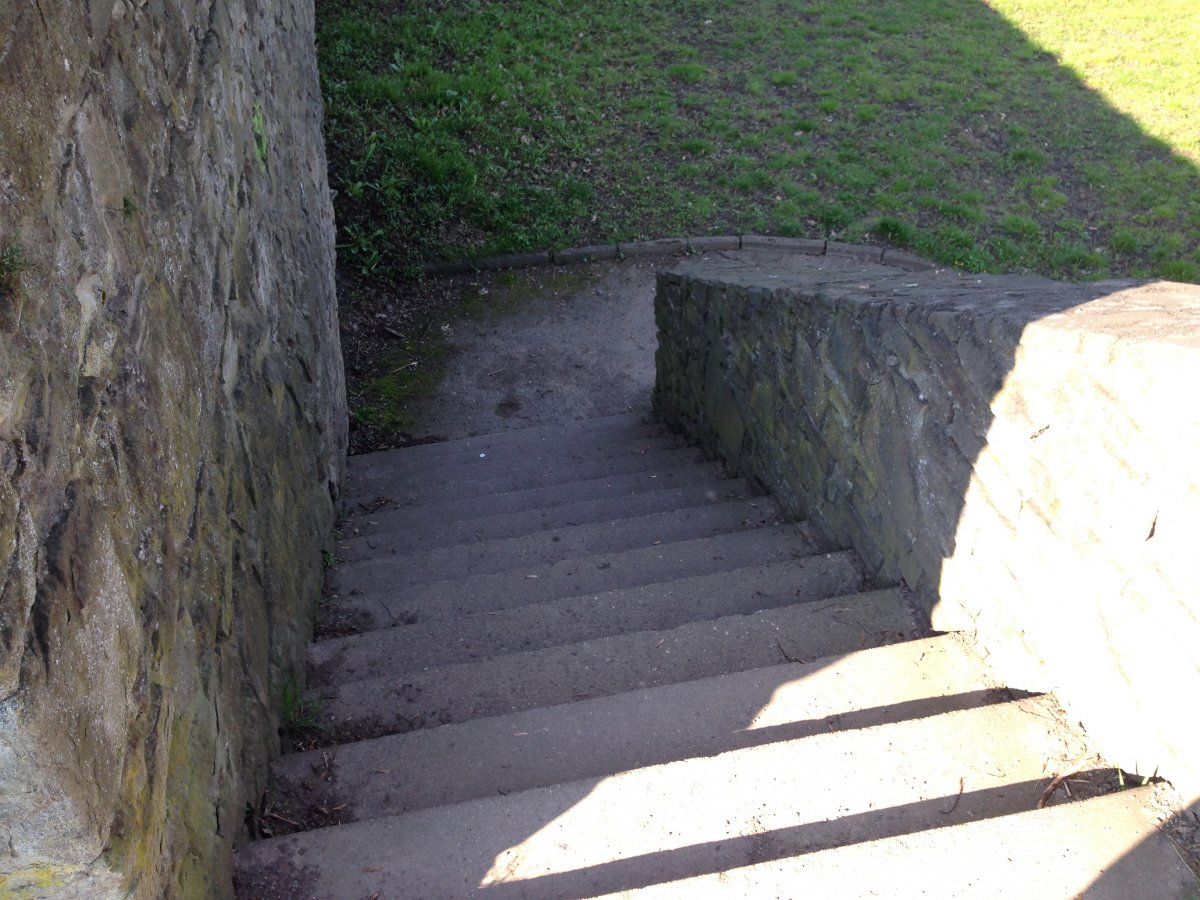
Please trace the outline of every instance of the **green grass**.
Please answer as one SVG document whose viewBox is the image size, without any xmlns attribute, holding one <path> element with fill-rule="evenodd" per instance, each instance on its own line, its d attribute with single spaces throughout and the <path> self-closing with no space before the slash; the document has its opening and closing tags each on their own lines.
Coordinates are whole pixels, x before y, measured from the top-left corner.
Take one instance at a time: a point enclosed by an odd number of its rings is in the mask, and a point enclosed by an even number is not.
<svg viewBox="0 0 1200 900">
<path fill-rule="evenodd" d="M 342 271 L 364 289 L 405 283 L 417 261 L 670 235 L 751 232 L 886 241 L 973 271 L 1029 271 L 1075 279 L 1128 275 L 1200 280 L 1200 5 L 1192 0 L 1098 3 L 1087 0 L 701 0 L 541 0 L 317 0 L 318 43 Z M 398 396 L 424 391 L 429 372 L 410 336 L 362 377 L 356 413 L 364 426 L 403 429 Z"/>
<path fill-rule="evenodd" d="M 300 732 L 319 728 L 319 717 L 322 705 L 316 700 L 306 699 L 302 687 L 293 679 L 289 678 L 283 685 L 281 704 L 281 725 L 289 732 Z"/>
<path fill-rule="evenodd" d="M 15 294 L 17 290 L 21 273 L 28 268 L 21 245 L 12 243 L 4 246 L 0 251 L 0 297 Z"/>
</svg>

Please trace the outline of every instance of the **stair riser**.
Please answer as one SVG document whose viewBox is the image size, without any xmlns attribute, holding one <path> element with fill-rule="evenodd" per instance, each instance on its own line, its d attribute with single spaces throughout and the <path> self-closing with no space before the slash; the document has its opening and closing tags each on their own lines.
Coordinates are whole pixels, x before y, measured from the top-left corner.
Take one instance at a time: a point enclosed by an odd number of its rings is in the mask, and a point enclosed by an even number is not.
<svg viewBox="0 0 1200 900">
<path fill-rule="evenodd" d="M 1180 857 L 1169 838 L 1156 828 L 1155 810 L 1167 799 L 1162 791 L 1147 786 L 1053 809 L 1021 810 L 1011 816 L 964 823 L 953 828 L 936 828 L 868 842 L 855 842 L 820 853 L 804 853 L 738 868 L 673 879 L 660 879 L 623 897 L 635 895 L 641 900 L 674 900 L 685 897 L 719 898 L 828 896 L 832 884 L 838 897 L 887 897 L 896 900 L 924 900 L 932 895 L 943 897 L 1061 898 L 1086 896 L 1090 900 L 1128 900 L 1132 898 L 1194 898 L 1200 895 L 1200 883 Z M 527 882 L 519 887 L 525 896 L 551 897 L 556 894 Z M 503 889 L 489 892 L 497 896 L 514 894 Z"/>
<path fill-rule="evenodd" d="M 600 554 L 551 565 L 531 566 L 525 570 L 449 580 L 393 590 L 369 583 L 336 592 L 335 608 L 367 630 L 497 610 L 707 574 L 763 563 L 786 561 L 813 554 L 818 548 L 799 526 L 780 526 L 609 554 Z"/>
<path fill-rule="evenodd" d="M 314 772 L 325 773 L 332 758 L 336 777 L 322 781 L 330 787 L 329 806 L 346 806 L 343 821 L 372 818 L 595 777 L 777 741 L 883 725 L 1003 701 L 1008 695 L 982 687 L 990 683 L 981 662 L 950 635 L 886 646 L 804 665 L 786 664 L 408 733 L 280 758 L 272 768 L 273 796 L 302 796 Z"/>
<path fill-rule="evenodd" d="M 725 502 L 627 519 L 562 528 L 519 537 L 439 548 L 402 555 L 382 556 L 341 565 L 330 573 L 330 586 L 336 594 L 347 594 L 352 590 L 401 591 L 416 585 L 443 580 L 449 572 L 461 578 L 552 564 L 577 557 L 660 545 L 779 523 L 779 511 L 768 497 L 748 501 Z"/>
<path fill-rule="evenodd" d="M 692 448 L 649 448 L 642 452 L 624 449 L 607 453 L 589 454 L 576 459 L 529 457 L 516 464 L 477 459 L 475 465 L 416 475 L 383 471 L 350 482 L 347 494 L 349 498 L 371 501 L 381 497 L 395 503 L 428 503 L 517 491 L 646 471 L 662 470 L 705 461 L 699 451 Z"/>
<path fill-rule="evenodd" d="M 643 632 L 441 668 L 402 677 L 360 681 L 319 692 L 320 722 L 326 740 L 337 743 L 485 717 L 764 666 L 846 652 L 916 636 L 921 630 L 897 592 L 888 591 L 687 625 L 665 632 Z"/>
<path fill-rule="evenodd" d="M 344 533 L 350 536 L 366 535 L 389 529 L 423 527 L 433 518 L 441 522 L 456 522 L 496 515 L 511 514 L 569 504 L 705 483 L 719 486 L 724 479 L 723 468 L 717 463 L 695 463 L 659 471 L 646 471 L 488 496 L 440 502 L 433 506 L 354 503 L 343 526 Z"/>
<path fill-rule="evenodd" d="M 581 897 L 674 880 L 901 835 L 941 831 L 960 824 L 1026 812 L 1037 802 L 1047 765 L 1056 771 L 1080 745 L 1066 746 L 1047 724 L 1047 711 L 1036 699 L 969 710 L 855 732 L 831 733 L 546 788 L 448 806 L 281 839 L 278 845 L 298 854 L 301 848 L 314 849 L 357 889 L 405 889 L 412 896 L 429 896 L 466 878 L 504 896 Z M 354 881 L 359 874 L 373 869 L 374 878 Z M 937 882 L 934 868 L 924 886 Z"/>
<path fill-rule="evenodd" d="M 744 481 L 730 480 L 709 484 L 696 485 L 554 506 L 547 509 L 453 521 L 444 520 L 438 512 L 430 509 L 427 522 L 422 525 L 374 529 L 372 535 L 355 537 L 338 543 L 338 555 L 347 561 L 370 559 L 382 554 L 407 553 L 425 549 L 522 536 L 541 531 L 667 512 L 746 497 L 751 493 Z"/>
<path fill-rule="evenodd" d="M 671 432 L 661 424 L 643 422 L 639 416 L 624 415 L 564 425 L 548 425 L 440 442 L 435 442 L 349 457 L 348 463 L 351 477 L 369 476 L 378 470 L 410 466 L 452 466 L 476 457 L 481 452 L 502 457 L 572 448 L 604 448 L 626 445 L 650 439 L 670 438 Z"/>
<path fill-rule="evenodd" d="M 637 631 L 671 629 L 690 622 L 714 619 L 854 593 L 862 589 L 863 575 L 852 554 L 840 553 L 734 572 L 518 608 L 513 610 L 385 629 L 363 635 L 320 642 L 309 647 L 309 686 L 324 686 L 371 678 L 399 676 L 431 667 L 461 663 Z"/>
</svg>

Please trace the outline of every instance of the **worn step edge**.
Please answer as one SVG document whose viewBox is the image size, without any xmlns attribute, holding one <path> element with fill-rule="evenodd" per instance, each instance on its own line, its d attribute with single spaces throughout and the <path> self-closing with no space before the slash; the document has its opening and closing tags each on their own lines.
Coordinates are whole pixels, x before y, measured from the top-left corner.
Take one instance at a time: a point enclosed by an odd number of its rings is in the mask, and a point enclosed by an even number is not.
<svg viewBox="0 0 1200 900">
<path fill-rule="evenodd" d="M 468 606 L 447 610 L 445 618 L 317 642 L 309 646 L 310 686 L 326 686 L 371 678 L 400 676 L 408 672 L 583 641 L 633 631 L 663 630 L 691 622 L 856 593 L 863 588 L 864 574 L 853 552 L 843 551 L 625 589 L 475 614 Z"/>
<path fill-rule="evenodd" d="M 381 459 L 369 467 L 360 467 L 350 475 L 351 484 L 373 485 L 398 480 L 431 480 L 463 477 L 478 480 L 485 480 L 508 471 L 524 471 L 537 468 L 567 468 L 591 461 L 614 461 L 631 457 L 682 451 L 695 447 L 694 443 L 679 435 L 668 432 L 634 439 L 630 438 L 597 446 L 567 443 L 541 443 L 530 449 L 514 448 L 512 453 L 489 453 L 483 450 L 473 451 L 442 459 L 431 459 L 418 461 L 395 458 Z"/>
<path fill-rule="evenodd" d="M 763 563 L 812 555 L 822 549 L 805 523 L 790 523 L 628 550 L 593 554 L 549 564 L 538 564 L 504 572 L 447 579 L 398 589 L 368 583 L 333 593 L 328 599 L 326 617 L 334 624 L 357 631 L 409 624 L 469 605 L 474 613 L 636 586 Z"/>
<path fill-rule="evenodd" d="M 399 455 L 404 451 L 382 451 L 393 455 L 353 468 L 350 477 L 353 482 L 372 483 L 397 479 L 428 479 L 451 475 L 457 477 L 463 473 L 478 479 L 480 470 L 492 471 L 501 468 L 527 469 L 537 466 L 558 466 L 574 465 L 591 460 L 612 460 L 632 455 L 683 449 L 694 446 L 694 441 L 660 427 L 652 431 L 647 430 L 641 435 L 612 436 L 607 441 L 541 440 L 526 444 L 506 444 L 495 450 L 482 443 L 476 448 L 455 453 L 416 459 Z"/>
<path fill-rule="evenodd" d="M 764 496 L 577 525 L 546 529 L 516 537 L 487 540 L 401 553 L 378 552 L 371 558 L 344 562 L 330 571 L 329 582 L 336 592 L 373 585 L 402 589 L 423 583 L 444 580 L 448 572 L 461 576 L 493 573 L 590 555 L 666 543 L 777 524 L 782 517 L 771 498 Z"/>
<path fill-rule="evenodd" d="M 787 663 L 395 735 L 282 757 L 272 766 L 272 796 L 288 819 L 307 820 L 314 803 L 338 812 L 334 822 L 371 818 L 592 777 L 774 741 L 867 727 L 1011 699 L 1012 694 L 999 688 L 966 640 L 958 635 L 939 635 L 799 664 Z"/>
<path fill-rule="evenodd" d="M 369 534 L 378 529 L 423 525 L 433 516 L 447 522 L 484 516 L 515 513 L 533 509 L 548 509 L 559 505 L 609 497 L 632 496 L 642 492 L 702 483 L 718 485 L 727 479 L 722 464 L 715 462 L 696 462 L 663 470 L 648 470 L 476 497 L 430 503 L 416 502 L 409 504 L 356 502 L 343 524 L 343 530 L 351 535 Z"/>
<path fill-rule="evenodd" d="M 350 456 L 348 462 L 350 472 L 356 475 L 384 465 L 422 461 L 438 461 L 485 452 L 492 453 L 547 444 L 559 444 L 564 441 L 593 446 L 603 446 L 671 434 L 664 424 L 650 421 L 647 414 L 625 414 L 493 432 L 442 441 L 433 441 L 397 448 Z"/>
<path fill-rule="evenodd" d="M 498 460 L 494 466 L 468 468 L 456 467 L 425 475 L 349 479 L 348 496 L 359 501 L 377 501 L 379 497 L 389 502 L 403 503 L 418 502 L 430 503 L 496 493 L 504 493 L 645 471 L 661 470 L 706 461 L 698 448 L 684 446 L 675 448 L 648 449 L 645 453 L 623 451 L 609 455 L 596 455 L 580 460 L 566 459 L 557 464 L 539 459 L 527 460 L 518 465 Z"/>
<path fill-rule="evenodd" d="M 923 635 L 928 630 L 919 622 L 905 590 L 891 589 L 686 624 L 670 630 L 637 632 L 431 669 L 397 678 L 369 679 L 322 689 L 307 695 L 317 708 L 321 741 L 336 743 L 478 718 L 764 666 L 784 661 L 801 661 Z"/>
<path fill-rule="evenodd" d="M 674 879 L 697 871 L 718 873 L 764 859 L 814 851 L 1016 813 L 1035 806 L 1046 778 L 1075 759 L 1085 745 L 1077 735 L 1065 741 L 1052 725 L 1053 705 L 1038 697 L 855 730 L 781 741 L 520 792 L 277 838 L 276 848 L 253 844 L 239 866 L 302 862 L 318 869 L 319 887 L 362 897 L 376 890 L 393 896 L 402 885 L 410 897 L 453 894 L 462 886 L 510 896 L 579 897 Z"/>
<path fill-rule="evenodd" d="M 1134 897 L 1191 900 L 1200 895 L 1200 884 L 1159 828 L 1156 810 L 1166 803 L 1165 789 L 1152 785 L 1058 806 L 874 840 L 655 884 L 602 896 L 670 900 L 681 897 L 740 898 L 751 896 L 812 896 L 913 898 L 943 897 L 1045 898 L 1086 897 L 1090 900 L 1127 900 Z"/>
<path fill-rule="evenodd" d="M 665 488 L 630 495 L 587 500 L 512 513 L 482 515 L 472 519 L 445 520 L 434 512 L 423 525 L 375 529 L 370 535 L 359 535 L 337 542 L 337 555 L 346 561 L 369 559 L 384 554 L 408 553 L 428 549 L 520 537 L 544 531 L 639 517 L 728 501 L 749 499 L 755 493 L 743 479 L 730 479 L 722 481 Z"/>
</svg>

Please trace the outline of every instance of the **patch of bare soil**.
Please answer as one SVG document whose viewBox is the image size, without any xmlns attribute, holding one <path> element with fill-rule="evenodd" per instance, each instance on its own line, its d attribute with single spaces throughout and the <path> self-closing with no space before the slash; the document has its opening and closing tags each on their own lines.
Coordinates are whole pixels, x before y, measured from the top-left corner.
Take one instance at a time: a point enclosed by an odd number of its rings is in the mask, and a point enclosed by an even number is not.
<svg viewBox="0 0 1200 900">
<path fill-rule="evenodd" d="M 234 893 L 236 897 L 258 900 L 304 900 L 317 897 L 316 888 L 319 881 L 319 873 L 315 866 L 298 866 L 290 860 L 285 850 L 280 848 L 277 858 L 269 863 L 250 870 L 238 868 L 234 875 Z"/>
<path fill-rule="evenodd" d="M 353 819 L 351 804 L 339 799 L 337 788 L 336 759 L 332 750 L 321 753 L 321 761 L 312 767 L 311 774 L 298 784 L 278 780 L 271 790 L 263 794 L 258 808 L 248 811 L 247 823 L 252 839 L 266 839 L 296 832 L 342 824 Z"/>
<path fill-rule="evenodd" d="M 1172 842 L 1184 863 L 1189 867 L 1198 880 L 1200 880 L 1200 811 L 1193 809 L 1176 812 L 1163 824 L 1163 831 Z"/>
<path fill-rule="evenodd" d="M 336 598 L 329 597 L 324 600 L 319 610 L 314 632 L 314 640 L 321 640 L 361 633 L 372 628 L 375 623 L 369 613 L 361 609 L 346 609 L 338 607 Z"/>
</svg>

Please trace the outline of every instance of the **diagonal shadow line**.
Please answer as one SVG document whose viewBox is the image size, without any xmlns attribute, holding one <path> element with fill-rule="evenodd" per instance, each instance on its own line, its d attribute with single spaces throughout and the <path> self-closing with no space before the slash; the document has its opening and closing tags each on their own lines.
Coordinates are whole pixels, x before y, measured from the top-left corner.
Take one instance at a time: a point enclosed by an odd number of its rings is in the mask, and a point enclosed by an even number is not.
<svg viewBox="0 0 1200 900">
<path fill-rule="evenodd" d="M 855 730 L 932 717 L 943 714 L 1040 696 L 1037 692 L 1007 689 L 984 689 L 900 702 L 834 714 L 818 719 L 809 719 L 761 728 L 745 729 L 727 734 L 721 746 L 710 751 L 718 753 L 843 731 Z"/>
<path fill-rule="evenodd" d="M 480 886 L 475 893 L 493 900 L 579 898 L 636 889 L 805 854 L 1033 810 L 1044 786 L 1044 781 L 1026 781 L 849 815 L 832 820 L 811 823 L 639 855 L 564 872 L 516 881 Z M 1099 771 L 1079 772 L 1080 779 L 1100 775 Z"/>
<path fill-rule="evenodd" d="M 718 729 L 671 743 L 668 738 L 677 732 L 669 726 L 655 730 L 636 726 L 630 730 L 643 737 L 612 742 L 603 734 L 586 738 L 588 754 L 573 745 L 564 747 L 561 733 L 512 736 L 489 735 L 494 753 L 508 762 L 488 769 L 486 785 L 473 778 L 460 778 L 452 785 L 425 778 L 416 784 L 406 777 L 389 793 L 385 807 L 374 807 L 361 818 L 415 811 L 436 805 L 464 802 L 500 793 L 512 793 L 567 782 L 606 777 L 630 770 L 795 740 L 910 721 L 1032 697 L 1038 695 L 1009 689 L 983 689 L 886 704 L 758 728 Z M 544 759 L 536 770 L 518 763 L 530 755 Z M 333 804 L 353 798 L 356 788 L 345 787 Z M 738 718 L 744 722 L 753 714 L 751 709 L 739 710 Z M 348 819 L 360 819 L 358 810 L 347 812 Z M 368 779 L 375 785 L 380 777 L 375 772 Z M 542 740 L 551 740 L 552 747 L 542 746 Z M 714 709 L 713 719 L 721 714 Z"/>
</svg>

